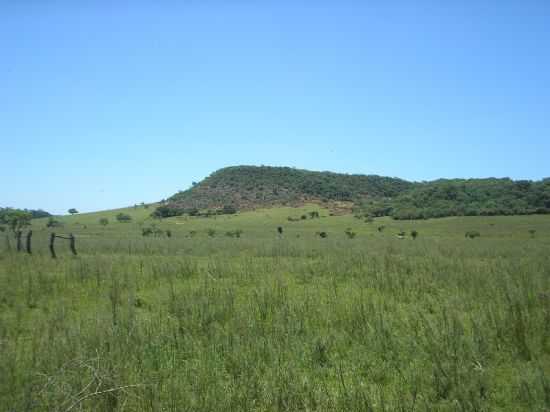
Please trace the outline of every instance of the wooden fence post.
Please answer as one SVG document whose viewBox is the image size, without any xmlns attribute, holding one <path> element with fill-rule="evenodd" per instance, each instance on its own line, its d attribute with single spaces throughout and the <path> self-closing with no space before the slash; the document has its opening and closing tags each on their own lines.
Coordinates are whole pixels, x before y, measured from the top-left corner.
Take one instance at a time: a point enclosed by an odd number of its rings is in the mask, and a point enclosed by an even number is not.
<svg viewBox="0 0 550 412">
<path fill-rule="evenodd" d="M 17 252 L 20 252 L 22 249 L 21 239 L 22 235 L 22 231 L 18 231 L 16 232 L 17 248 Z"/>
<path fill-rule="evenodd" d="M 55 233 L 51 233 L 50 238 L 49 248 L 50 248 L 51 256 L 54 260 L 56 258 L 55 247 L 54 249 L 55 236 L 56 238 Z"/>
<path fill-rule="evenodd" d="M 28 254 L 32 254 L 31 246 L 32 230 L 29 230 L 26 237 L 26 250 Z"/>
<path fill-rule="evenodd" d="M 70 248 L 74 256 L 75 255 L 76 257 L 77 253 L 75 246 L 75 238 L 73 234 L 71 233 L 69 237 L 70 243 Z"/>
</svg>

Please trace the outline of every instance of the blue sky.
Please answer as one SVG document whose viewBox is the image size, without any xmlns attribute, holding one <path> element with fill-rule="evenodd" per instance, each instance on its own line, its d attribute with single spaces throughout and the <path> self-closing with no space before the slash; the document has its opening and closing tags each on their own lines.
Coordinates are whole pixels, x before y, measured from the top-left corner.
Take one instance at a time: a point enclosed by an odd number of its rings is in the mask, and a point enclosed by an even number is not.
<svg viewBox="0 0 550 412">
<path fill-rule="evenodd" d="M 306 169 L 396 176 L 412 180 L 429 180 L 441 177 L 504 177 L 538 179 L 550 175 L 550 1 L 421 1 L 254 1 L 66 2 L 0 1 L 0 150 L 4 184 L 0 196 L 0 206 L 40 208 L 59 214 L 74 206 L 82 212 L 160 200 L 225 166 L 243 164 L 292 166 Z"/>
</svg>

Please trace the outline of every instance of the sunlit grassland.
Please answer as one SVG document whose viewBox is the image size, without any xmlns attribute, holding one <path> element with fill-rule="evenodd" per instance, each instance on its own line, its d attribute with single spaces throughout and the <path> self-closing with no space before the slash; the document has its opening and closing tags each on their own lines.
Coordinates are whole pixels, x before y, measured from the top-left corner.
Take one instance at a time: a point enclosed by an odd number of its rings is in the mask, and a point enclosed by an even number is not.
<svg viewBox="0 0 550 412">
<path fill-rule="evenodd" d="M 548 411 L 550 401 L 550 217 L 534 216 L 435 219 L 424 221 L 396 221 L 382 218 L 368 224 L 351 216 L 329 216 L 328 211 L 310 206 L 301 209 L 279 208 L 211 218 L 171 218 L 160 222 L 147 218 L 152 209 L 135 208 L 124 210 L 135 218 L 131 223 L 117 223 L 112 212 L 62 217 L 65 226 L 54 231 L 75 234 L 78 257 L 72 257 L 67 246 L 59 240 L 57 261 L 48 257 L 46 220 L 33 221 L 33 256 L 0 250 L 0 410 L 183 410 L 210 411 L 229 410 L 494 411 Z M 172 237 L 142 237 L 141 228 L 152 224 L 171 233 Z M 297 217 L 312 210 L 320 210 L 321 218 L 288 222 L 287 216 Z M 397 239 L 396 232 L 418 230 L 419 239 Z M 480 238 L 465 239 L 465 231 L 479 230 Z M 225 236 L 226 231 L 242 229 L 241 238 Z M 97 221 L 107 213 L 110 223 L 103 228 Z M 358 235 L 349 240 L 344 232 L 349 227 Z M 321 231 L 329 233 L 325 240 L 315 234 Z"/>
</svg>

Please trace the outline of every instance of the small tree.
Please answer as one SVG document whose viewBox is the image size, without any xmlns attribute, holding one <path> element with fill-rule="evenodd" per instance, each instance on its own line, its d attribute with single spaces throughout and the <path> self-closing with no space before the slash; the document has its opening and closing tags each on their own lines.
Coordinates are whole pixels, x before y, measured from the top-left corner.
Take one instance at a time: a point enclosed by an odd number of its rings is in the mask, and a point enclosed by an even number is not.
<svg viewBox="0 0 550 412">
<path fill-rule="evenodd" d="M 319 236 L 322 238 L 327 238 L 328 236 L 327 232 L 321 231 L 323 232 L 319 232 Z"/>
<path fill-rule="evenodd" d="M 283 233 L 283 227 L 281 226 L 280 225 L 277 229 L 279 235 L 282 235 Z"/>
<path fill-rule="evenodd" d="M 383 225 L 381 226 L 380 226 L 377 228 L 378 232 L 383 232 L 383 231 L 385 228 L 385 226 Z"/>
<path fill-rule="evenodd" d="M 352 231 L 352 229 L 351 228 L 347 228 L 345 232 L 345 233 L 349 239 L 354 239 L 356 237 L 356 233 Z"/>
<path fill-rule="evenodd" d="M 127 223 L 132 221 L 132 217 L 130 215 L 120 212 L 122 213 L 118 213 L 116 216 L 117 221 L 123 223 Z"/>
<path fill-rule="evenodd" d="M 64 225 L 59 221 L 53 218 L 54 217 L 49 217 L 47 222 L 45 226 L 49 228 L 60 227 Z"/>
<path fill-rule="evenodd" d="M 99 223 L 103 226 L 104 226 L 108 225 L 109 221 L 108 218 L 103 217 L 105 218 L 99 218 Z"/>
<path fill-rule="evenodd" d="M 72 216 L 73 215 L 78 213 L 77 209 L 73 208 L 72 208 L 68 210 L 68 214 L 69 212 Z"/>
<path fill-rule="evenodd" d="M 412 238 L 415 239 L 417 238 L 418 234 L 419 233 L 415 230 L 412 230 L 410 233 Z"/>
</svg>

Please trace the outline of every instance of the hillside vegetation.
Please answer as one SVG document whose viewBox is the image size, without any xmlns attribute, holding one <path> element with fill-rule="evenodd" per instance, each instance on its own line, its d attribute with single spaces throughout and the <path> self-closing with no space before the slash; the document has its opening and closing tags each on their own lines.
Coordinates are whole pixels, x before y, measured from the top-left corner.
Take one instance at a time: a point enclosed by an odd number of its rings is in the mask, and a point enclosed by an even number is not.
<svg viewBox="0 0 550 412">
<path fill-rule="evenodd" d="M 220 169 L 188 190 L 173 195 L 166 204 L 157 209 L 157 216 L 166 217 L 187 214 L 196 214 L 198 210 L 212 210 L 231 213 L 237 210 L 247 210 L 278 205 L 298 206 L 308 202 L 322 202 L 329 208 L 337 208 L 343 201 L 353 205 L 356 214 L 362 216 L 390 216 L 396 219 L 417 219 L 450 216 L 536 214 L 550 213 L 550 178 L 539 181 L 514 181 L 508 178 L 468 179 L 445 179 L 428 182 L 409 182 L 403 179 L 370 175 L 352 175 L 327 172 L 316 172 L 285 167 L 249 166 L 237 166 Z"/>
</svg>

